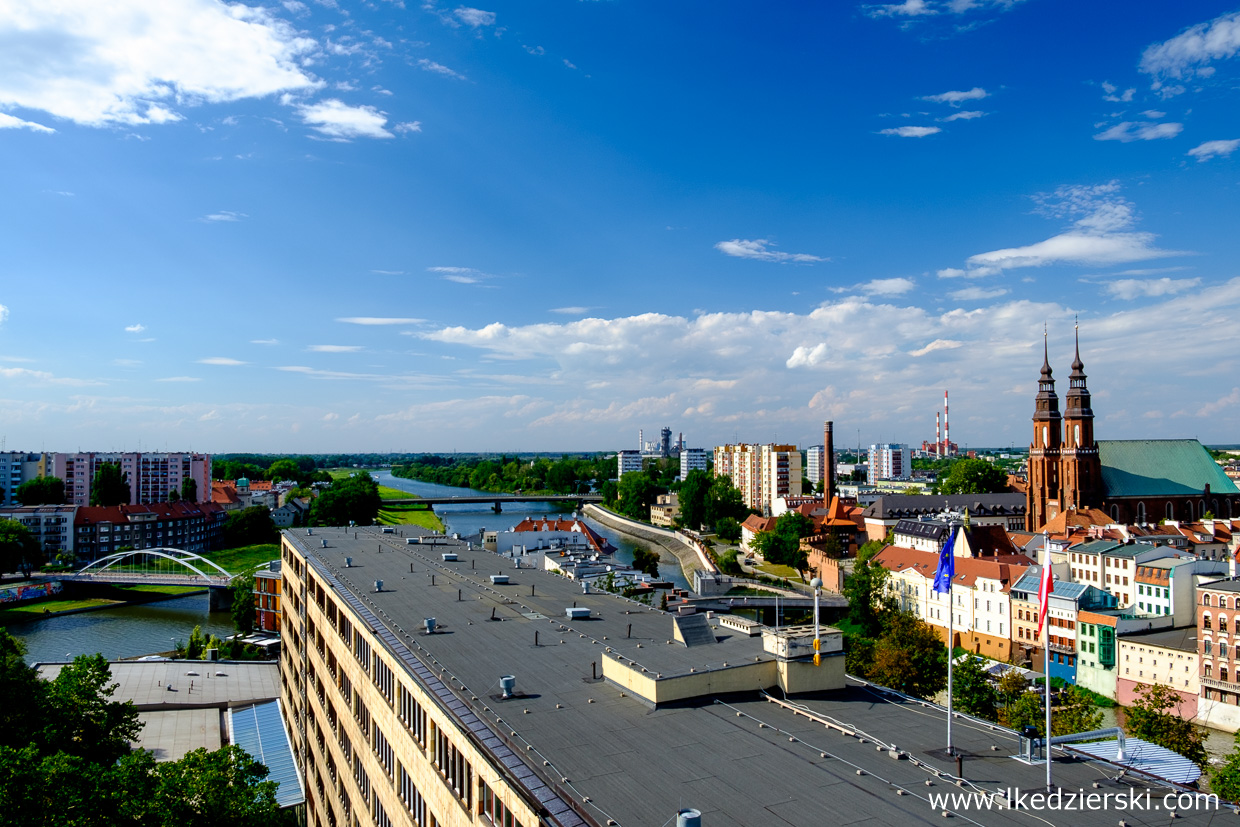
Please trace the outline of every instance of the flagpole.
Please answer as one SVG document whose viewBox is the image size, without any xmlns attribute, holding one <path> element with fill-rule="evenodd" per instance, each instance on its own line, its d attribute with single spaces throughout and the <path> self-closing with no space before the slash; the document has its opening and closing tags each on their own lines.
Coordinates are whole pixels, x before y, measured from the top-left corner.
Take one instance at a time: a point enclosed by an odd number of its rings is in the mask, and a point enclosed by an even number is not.
<svg viewBox="0 0 1240 827">
<path fill-rule="evenodd" d="M 948 656 L 947 687 L 948 712 L 947 721 L 947 753 L 950 757 L 955 754 L 952 739 L 953 699 L 954 621 L 954 610 L 953 591 L 954 569 L 949 580 L 947 594 L 949 613 L 949 622 L 947 642 Z M 954 547 L 946 551 L 954 556 L 955 525 L 949 532 L 948 542 Z"/>
<path fill-rule="evenodd" d="M 1044 750 L 1046 766 L 1046 781 L 1047 793 L 1053 792 L 1052 777 L 1052 757 L 1050 740 L 1052 736 L 1051 713 L 1051 685 L 1049 649 L 1050 636 L 1049 631 L 1049 618 L 1044 623 L 1044 664 L 1045 686 L 1045 727 Z M 1048 571 L 1043 573 L 1043 578 L 1053 578 L 1053 573 L 1048 573 L 1051 567 L 1051 554 L 1048 534 L 1044 530 L 1044 563 Z M 1049 614 L 1049 589 L 1045 599 L 1047 603 L 1046 613 Z"/>
</svg>

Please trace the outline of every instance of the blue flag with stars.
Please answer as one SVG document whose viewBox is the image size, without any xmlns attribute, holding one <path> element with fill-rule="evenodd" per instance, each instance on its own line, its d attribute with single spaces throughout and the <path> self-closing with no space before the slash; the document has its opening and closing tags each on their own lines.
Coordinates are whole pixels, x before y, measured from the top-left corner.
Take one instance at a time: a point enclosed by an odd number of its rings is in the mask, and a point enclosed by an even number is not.
<svg viewBox="0 0 1240 827">
<path fill-rule="evenodd" d="M 954 576 L 954 547 L 959 526 L 953 526 L 940 553 L 940 557 L 932 589 L 936 593 L 946 593 L 951 591 L 951 582 Z"/>
</svg>

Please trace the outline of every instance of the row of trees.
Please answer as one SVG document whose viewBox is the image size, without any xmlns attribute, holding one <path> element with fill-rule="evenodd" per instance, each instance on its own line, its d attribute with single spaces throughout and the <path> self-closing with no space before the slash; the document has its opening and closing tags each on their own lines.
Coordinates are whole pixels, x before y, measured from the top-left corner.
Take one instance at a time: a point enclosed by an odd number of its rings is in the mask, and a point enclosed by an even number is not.
<svg viewBox="0 0 1240 827">
<path fill-rule="evenodd" d="M 419 457 L 415 462 L 391 466 L 394 476 L 496 493 L 512 493 L 516 491 L 563 494 L 577 494 L 597 490 L 608 480 L 616 475 L 616 458 L 598 455 L 575 457 L 564 455 L 558 460 L 540 457 L 527 461 L 504 455 L 495 458 L 483 457 L 450 458 L 436 455 Z"/>
<path fill-rule="evenodd" d="M 291 816 L 279 810 L 275 797 L 277 783 L 265 780 L 268 770 L 235 745 L 212 751 L 196 749 L 177 761 L 156 763 L 151 753 L 130 747 L 142 727 L 133 703 L 111 700 L 115 688 L 107 661 L 100 655 L 80 656 L 47 681 L 24 661 L 24 645 L 0 628 L 0 798 L 5 805 L 0 812 L 0 825 L 99 827 L 125 825 L 147 827 L 292 825 Z"/>
<path fill-rule="evenodd" d="M 90 506 L 112 506 L 129 504 L 131 500 L 131 490 L 127 473 L 122 471 L 118 463 L 104 463 L 97 468 L 91 484 Z M 54 476 L 45 476 L 26 481 L 14 491 L 14 496 L 25 506 L 64 504 L 67 500 L 64 480 Z M 169 489 L 168 501 L 173 502 L 179 501 L 198 502 L 198 483 L 194 478 L 184 478 L 180 489 Z M 0 489 L 0 498 L 4 493 Z"/>
<path fill-rule="evenodd" d="M 365 471 L 336 480 L 316 497 L 311 505 L 309 523 L 317 526 L 325 525 L 338 526 L 348 525 L 351 520 L 359 525 L 371 525 L 377 518 L 381 503 L 377 482 Z"/>
</svg>

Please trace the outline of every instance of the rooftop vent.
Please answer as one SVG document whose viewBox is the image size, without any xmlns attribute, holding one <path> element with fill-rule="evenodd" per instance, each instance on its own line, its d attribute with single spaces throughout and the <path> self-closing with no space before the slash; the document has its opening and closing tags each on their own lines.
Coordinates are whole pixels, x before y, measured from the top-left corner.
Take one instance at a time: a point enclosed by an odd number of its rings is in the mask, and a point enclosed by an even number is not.
<svg viewBox="0 0 1240 827">
<path fill-rule="evenodd" d="M 505 585 L 509 584 L 509 576 L 504 574 L 499 574 L 495 575 L 491 575 L 490 579 L 493 585 Z"/>
<path fill-rule="evenodd" d="M 565 609 L 567 619 L 588 619 L 591 614 L 591 610 L 586 607 L 573 607 Z"/>
<path fill-rule="evenodd" d="M 421 542 L 421 537 L 409 537 L 405 539 L 407 544 L 416 544 Z"/>
<path fill-rule="evenodd" d="M 442 562 L 458 562 L 458 554 L 456 553 L 446 552 L 441 554 Z"/>
<path fill-rule="evenodd" d="M 352 557 L 346 556 L 345 559 L 345 567 L 349 569 L 352 565 Z"/>
<path fill-rule="evenodd" d="M 434 634 L 436 626 L 436 618 L 432 617 L 428 617 L 423 620 L 427 634 Z"/>
<path fill-rule="evenodd" d="M 678 811 L 676 815 L 676 827 L 701 827 L 701 812 L 695 809 L 685 808 Z"/>
<path fill-rule="evenodd" d="M 509 699 L 512 697 L 516 679 L 514 675 L 502 675 L 499 681 L 503 699 Z"/>
<path fill-rule="evenodd" d="M 375 593 L 381 593 L 383 590 L 383 580 L 374 580 L 374 589 Z"/>
</svg>

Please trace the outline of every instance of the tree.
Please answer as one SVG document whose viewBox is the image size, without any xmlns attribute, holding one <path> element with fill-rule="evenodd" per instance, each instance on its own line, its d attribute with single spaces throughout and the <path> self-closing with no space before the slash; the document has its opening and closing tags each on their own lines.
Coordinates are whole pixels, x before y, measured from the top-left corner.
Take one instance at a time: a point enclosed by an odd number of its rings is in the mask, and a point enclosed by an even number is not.
<svg viewBox="0 0 1240 827">
<path fill-rule="evenodd" d="M 155 805 L 165 824 L 192 827 L 267 827 L 279 811 L 275 796 L 277 783 L 265 780 L 269 771 L 235 744 L 213 751 L 199 748 L 188 753 L 180 760 L 156 765 L 155 772 L 158 782 L 155 793 Z"/>
<path fill-rule="evenodd" d="M 635 548 L 633 567 L 655 578 L 659 577 L 658 566 L 660 559 L 658 552 L 653 551 L 641 548 Z"/>
<path fill-rule="evenodd" d="M 131 503 L 131 492 L 127 472 L 122 472 L 119 463 L 103 463 L 96 470 L 91 486 L 90 505 L 95 506 L 113 506 Z"/>
<path fill-rule="evenodd" d="M 196 479 L 192 477 L 186 477 L 182 480 L 181 499 L 186 502 L 193 503 L 198 502 L 198 487 Z"/>
<path fill-rule="evenodd" d="M 108 700 L 119 685 L 111 682 L 110 666 L 101 654 L 77 656 L 72 664 L 63 667 L 49 685 L 47 690 L 46 721 L 42 739 L 49 751 L 66 753 L 96 764 L 111 765 L 129 752 L 142 727 L 134 703 Z"/>
<path fill-rule="evenodd" d="M 726 516 L 742 522 L 751 512 L 744 502 L 742 494 L 732 483 L 731 479 L 725 476 L 715 476 L 712 480 L 708 497 L 705 518 L 705 524 L 713 525 Z"/>
<path fill-rule="evenodd" d="M 789 511 L 779 517 L 772 531 L 760 532 L 751 544 L 770 562 L 779 565 L 787 565 L 803 572 L 807 567 L 806 553 L 801 549 L 800 542 L 802 538 L 811 535 L 814 530 L 813 521 L 799 512 Z"/>
<path fill-rule="evenodd" d="M 970 656 L 954 663 L 952 697 L 954 709 L 989 720 L 997 719 L 998 694 L 983 666 L 983 662 L 979 657 Z"/>
<path fill-rule="evenodd" d="M 275 542 L 278 538 L 278 532 L 272 520 L 270 510 L 264 506 L 253 506 L 228 513 L 224 526 L 223 535 L 225 547 L 234 548 L 249 545 Z"/>
<path fill-rule="evenodd" d="M 251 575 L 246 577 L 239 577 L 233 581 L 231 614 L 234 626 L 239 633 L 248 634 L 253 630 L 255 617 L 255 599 L 253 594 L 255 582 L 255 578 Z"/>
<path fill-rule="evenodd" d="M 741 536 L 741 530 L 740 523 L 734 518 L 726 515 L 715 522 L 715 533 L 720 540 L 730 543 L 734 543 L 740 540 Z"/>
<path fill-rule="evenodd" d="M 1045 713 L 1042 698 L 1038 692 L 1024 692 L 1009 702 L 999 715 L 999 723 L 1012 729 L 1019 730 L 1030 725 L 1036 729 L 1039 737 L 1045 736 Z"/>
<path fill-rule="evenodd" d="M 47 682 L 39 678 L 38 672 L 25 662 L 26 648 L 24 642 L 14 637 L 6 630 L 0 628 L 0 746 L 21 747 L 30 742 L 38 730 L 39 711 L 43 706 Z"/>
<path fill-rule="evenodd" d="M 1008 490 L 1007 476 L 1003 469 L 994 464 L 981 459 L 966 458 L 956 461 L 940 486 L 940 493 L 949 495 L 954 494 L 972 494 L 1004 492 Z"/>
<path fill-rule="evenodd" d="M 706 521 L 708 501 L 712 485 L 712 478 L 706 471 L 696 469 L 689 472 L 681 483 L 678 492 L 680 519 L 683 525 L 693 530 L 699 530 Z"/>
<path fill-rule="evenodd" d="M 25 526 L 14 520 L 0 519 L 0 573 L 5 572 L 20 571 L 24 576 L 29 577 L 34 568 L 42 562 L 44 556 L 40 544 Z"/>
<path fill-rule="evenodd" d="M 179 502 L 181 498 L 180 492 L 176 489 L 171 489 L 168 493 L 167 499 L 169 503 Z"/>
<path fill-rule="evenodd" d="M 311 505 L 310 519 L 311 525 L 346 525 L 351 521 L 359 525 L 368 525 L 373 523 L 377 517 L 381 502 L 377 484 L 368 473 L 364 472 L 343 479 L 334 481 L 330 487 L 317 497 Z"/>
<path fill-rule="evenodd" d="M 918 697 L 931 697 L 946 688 L 947 651 L 943 641 L 932 627 L 911 613 L 902 611 L 888 611 L 884 617 L 888 628 L 875 645 L 872 667 L 869 672 L 869 679 L 884 686 Z"/>
<path fill-rule="evenodd" d="M 1146 740 L 1175 752 L 1203 767 L 1208 759 L 1204 745 L 1206 730 L 1170 711 L 1179 707 L 1181 700 L 1175 691 L 1163 685 L 1142 684 L 1137 688 L 1138 697 L 1127 713 L 1127 729 L 1131 736 Z"/>
<path fill-rule="evenodd" d="M 1240 801 L 1240 735 L 1238 735 L 1233 750 L 1225 758 L 1222 764 L 1210 769 L 1210 790 L 1224 800 L 1233 802 Z"/>
<path fill-rule="evenodd" d="M 34 478 L 27 481 L 18 486 L 14 493 L 16 498 L 25 506 L 63 504 L 65 500 L 65 488 L 63 479 L 52 476 Z"/>
<path fill-rule="evenodd" d="M 859 549 L 853 570 L 843 583 L 842 594 L 849 599 L 848 617 L 851 623 L 861 628 L 864 635 L 873 637 L 881 630 L 881 613 L 894 607 L 894 601 L 886 592 L 885 587 L 889 571 L 873 560 L 883 545 L 869 541 Z"/>
<path fill-rule="evenodd" d="M 656 500 L 659 490 L 647 474 L 643 472 L 630 472 L 623 475 L 619 482 L 617 493 L 617 503 L 621 513 L 635 520 L 649 521 L 650 516 L 650 507 Z"/>
<path fill-rule="evenodd" d="M 299 480 L 303 475 L 302 470 L 294 460 L 286 459 L 282 459 L 275 462 L 268 468 L 266 473 L 267 479 L 271 481 L 292 480 Z"/>
<path fill-rule="evenodd" d="M 1102 721 L 1102 711 L 1096 708 L 1091 698 L 1078 687 L 1069 685 L 1061 694 L 1058 705 L 1052 709 L 1052 735 L 1056 736 L 1091 731 L 1099 728 Z"/>
</svg>

